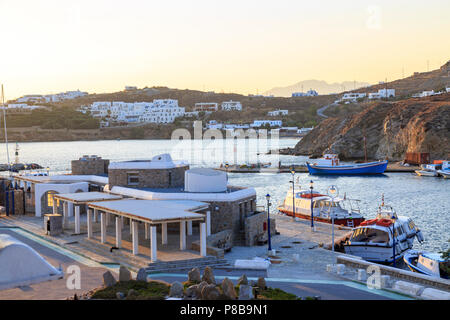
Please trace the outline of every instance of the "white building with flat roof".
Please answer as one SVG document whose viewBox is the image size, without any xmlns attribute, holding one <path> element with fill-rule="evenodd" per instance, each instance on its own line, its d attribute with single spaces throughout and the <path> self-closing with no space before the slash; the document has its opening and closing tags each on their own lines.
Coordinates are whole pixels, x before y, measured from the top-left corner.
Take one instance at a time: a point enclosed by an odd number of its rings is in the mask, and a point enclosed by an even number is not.
<svg viewBox="0 0 450 320">
<path fill-rule="evenodd" d="M 341 101 L 357 101 L 357 99 L 361 99 L 365 97 L 366 97 L 366 93 L 350 92 L 348 93 L 346 93 L 342 96 Z"/>
<path fill-rule="evenodd" d="M 224 101 L 226 102 L 222 102 L 221 106 L 222 110 L 229 111 L 235 110 L 238 111 L 242 111 L 242 106 L 241 102 L 235 101 Z"/>
<path fill-rule="evenodd" d="M 289 111 L 287 110 L 283 110 L 277 109 L 279 110 L 276 110 L 268 112 L 268 116 L 278 116 L 282 115 L 280 116 L 288 115 Z"/>
<path fill-rule="evenodd" d="M 171 99 L 159 99 L 152 102 L 137 102 L 131 103 L 119 101 L 109 102 L 104 102 L 100 101 L 92 103 L 90 106 L 84 106 L 80 107 L 79 111 L 85 113 L 89 111 L 94 118 L 104 118 L 108 123 L 113 122 L 140 123 L 172 123 L 178 117 L 183 117 L 185 113 L 185 108 L 178 106 L 178 101 Z"/>
<path fill-rule="evenodd" d="M 310 90 L 305 93 L 303 92 L 296 92 L 292 93 L 292 97 L 296 97 L 309 96 L 318 96 L 318 92 L 315 90 L 310 89 Z"/>
<path fill-rule="evenodd" d="M 282 121 L 280 120 L 253 120 L 255 121 L 251 124 L 249 125 L 252 127 L 260 127 L 268 125 L 271 127 L 281 127 L 282 125 Z"/>
<path fill-rule="evenodd" d="M 195 111 L 203 112 L 205 111 L 209 111 L 213 112 L 218 111 L 218 103 L 212 102 L 202 102 L 200 103 L 195 103 L 194 110 Z"/>
</svg>

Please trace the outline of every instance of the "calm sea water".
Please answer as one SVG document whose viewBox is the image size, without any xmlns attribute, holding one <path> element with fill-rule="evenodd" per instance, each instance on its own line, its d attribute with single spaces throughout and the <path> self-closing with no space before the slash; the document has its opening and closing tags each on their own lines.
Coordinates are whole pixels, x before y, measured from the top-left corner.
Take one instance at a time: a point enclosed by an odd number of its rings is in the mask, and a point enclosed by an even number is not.
<svg viewBox="0 0 450 320">
<path fill-rule="evenodd" d="M 173 160 L 186 160 L 194 167 L 214 167 L 226 162 L 230 163 L 271 163 L 276 166 L 280 160 L 283 164 L 303 164 L 308 157 L 269 155 L 264 154 L 269 150 L 294 146 L 298 139 L 287 139 L 259 141 L 255 139 L 250 140 L 205 142 L 200 140 L 191 141 L 145 140 L 54 142 L 20 143 L 19 157 L 21 162 L 33 162 L 49 168 L 51 172 L 65 172 L 70 170 L 70 161 L 84 155 L 97 155 L 113 161 L 140 159 L 148 159 L 162 153 L 171 153 Z M 450 179 L 427 177 L 418 177 L 410 173 L 389 173 L 379 176 L 350 177 L 310 176 L 305 173 L 298 173 L 299 186 L 309 189 L 309 181 L 313 180 L 315 189 L 324 194 L 330 185 L 337 185 L 340 195 L 361 200 L 361 211 L 367 219 L 376 216 L 376 210 L 381 201 L 381 196 L 384 192 L 386 204 L 392 205 L 398 215 L 410 216 L 424 233 L 425 241 L 421 246 L 416 240 L 415 247 L 437 252 L 450 248 L 450 232 L 449 228 L 450 210 Z M 284 199 L 285 194 L 290 186 L 291 173 L 279 174 L 262 173 L 258 174 L 229 173 L 230 184 L 253 187 L 257 190 L 258 205 L 266 205 L 265 195 L 270 193 L 273 207 Z M 7 163 L 5 145 L 0 145 L 0 163 Z M 14 162 L 14 143 L 9 143 L 10 160 Z"/>
</svg>

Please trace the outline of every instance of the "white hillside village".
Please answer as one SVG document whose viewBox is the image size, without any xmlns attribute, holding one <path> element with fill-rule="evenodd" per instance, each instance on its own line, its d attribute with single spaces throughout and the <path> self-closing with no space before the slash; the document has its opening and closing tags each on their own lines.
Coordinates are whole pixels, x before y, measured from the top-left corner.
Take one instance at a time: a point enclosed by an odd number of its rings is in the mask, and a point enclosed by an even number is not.
<svg viewBox="0 0 450 320">
<path fill-rule="evenodd" d="M 130 103 L 118 101 L 113 102 L 101 101 L 95 102 L 88 106 L 80 106 L 79 111 L 86 114 L 89 111 L 92 117 L 102 119 L 101 126 L 109 126 L 111 122 L 122 123 L 173 123 L 177 117 L 183 117 L 185 114 L 185 108 L 178 105 L 178 100 L 168 99 L 159 99 L 152 102 L 138 102 Z"/>
</svg>

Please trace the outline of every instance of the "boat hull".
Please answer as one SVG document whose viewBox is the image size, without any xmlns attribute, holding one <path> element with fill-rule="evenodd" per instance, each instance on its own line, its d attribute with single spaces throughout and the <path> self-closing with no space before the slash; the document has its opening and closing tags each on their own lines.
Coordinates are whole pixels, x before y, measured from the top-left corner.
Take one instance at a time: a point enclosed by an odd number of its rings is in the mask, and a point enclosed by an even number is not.
<svg viewBox="0 0 450 320">
<path fill-rule="evenodd" d="M 354 255 L 362 258 L 367 261 L 379 263 L 384 263 L 388 264 L 393 263 L 393 251 L 392 247 L 381 246 L 365 245 L 349 245 L 345 244 L 344 247 L 346 254 Z M 401 252 L 396 251 L 395 259 L 396 261 L 402 258 L 404 254 L 410 248 L 399 251 Z"/>
<path fill-rule="evenodd" d="M 323 166 L 313 165 L 307 162 L 308 171 L 312 175 L 361 175 L 380 174 L 384 173 L 388 165 L 388 161 L 384 161 L 374 162 L 369 163 L 350 165 L 340 166 Z"/>
<path fill-rule="evenodd" d="M 336 225 L 349 226 L 350 221 L 353 221 L 353 226 L 355 227 L 360 225 L 365 219 L 363 218 L 356 218 L 348 219 L 350 218 L 346 218 L 344 219 L 334 219 L 334 222 Z M 331 224 L 332 220 L 331 219 L 318 216 L 314 216 L 314 221 L 317 221 Z M 309 215 L 299 213 L 295 212 L 295 217 L 306 220 L 311 220 L 311 216 Z M 289 210 L 279 208 L 279 211 L 289 216 L 293 216 L 293 212 Z"/>
</svg>

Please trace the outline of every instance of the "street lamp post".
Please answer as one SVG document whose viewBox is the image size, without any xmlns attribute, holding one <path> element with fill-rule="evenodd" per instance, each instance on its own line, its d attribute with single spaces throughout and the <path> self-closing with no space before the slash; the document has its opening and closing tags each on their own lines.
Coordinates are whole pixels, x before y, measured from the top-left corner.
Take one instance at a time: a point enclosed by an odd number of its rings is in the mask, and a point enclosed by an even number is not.
<svg viewBox="0 0 450 320">
<path fill-rule="evenodd" d="M 294 168 L 293 166 L 291 170 L 292 178 L 292 182 L 291 180 L 292 186 L 292 193 L 293 203 L 292 201 L 293 209 L 293 215 L 292 219 L 295 220 L 295 179 L 294 181 L 295 173 L 296 173 Z"/>
<path fill-rule="evenodd" d="M 271 241 L 270 224 L 270 195 L 268 194 L 266 195 L 267 203 L 267 213 L 268 213 L 267 217 L 267 221 L 268 237 L 268 250 L 270 251 L 272 250 L 271 245 Z"/>
<path fill-rule="evenodd" d="M 393 246 L 393 265 L 394 269 L 396 266 L 396 262 L 395 255 L 396 257 L 395 245 L 396 247 L 395 238 L 395 217 L 393 214 L 391 218 L 393 221 L 392 230 Z"/>
<path fill-rule="evenodd" d="M 49 172 L 50 168 L 48 167 L 46 168 L 47 172 L 48 177 L 49 176 Z"/>
<path fill-rule="evenodd" d="M 335 186 L 333 185 L 329 187 L 328 192 L 331 197 L 333 202 L 334 202 L 335 197 L 338 196 L 338 188 Z M 331 212 L 331 206 L 330 209 L 330 213 L 332 221 L 332 244 L 331 242 L 332 248 L 333 253 L 335 250 L 334 231 L 334 221 L 335 215 L 334 217 L 334 212 Z"/>
<path fill-rule="evenodd" d="M 311 204 L 311 230 L 313 233 L 314 229 L 314 220 L 313 203 L 313 184 L 314 184 L 312 180 L 310 182 L 310 191 L 311 198 L 310 196 Z"/>
</svg>

